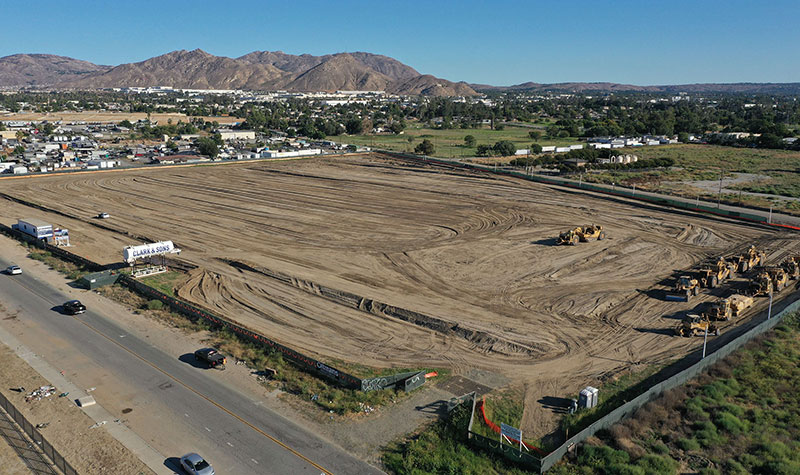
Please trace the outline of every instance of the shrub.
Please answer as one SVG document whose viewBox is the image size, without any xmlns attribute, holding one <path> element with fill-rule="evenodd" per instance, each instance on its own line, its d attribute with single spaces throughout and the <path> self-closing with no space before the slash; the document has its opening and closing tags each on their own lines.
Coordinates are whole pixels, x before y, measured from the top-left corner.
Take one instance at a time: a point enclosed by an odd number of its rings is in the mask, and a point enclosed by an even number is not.
<svg viewBox="0 0 800 475">
<path fill-rule="evenodd" d="M 721 475 L 720 471 L 714 468 L 709 467 L 698 470 L 699 475 Z"/>
<path fill-rule="evenodd" d="M 731 475 L 745 475 L 749 474 L 749 473 L 742 464 L 732 459 L 728 459 L 725 463 L 725 472 Z"/>
<path fill-rule="evenodd" d="M 601 468 L 616 464 L 625 464 L 629 462 L 630 458 L 627 452 L 620 450 L 615 450 L 607 446 L 602 446 L 598 447 L 585 447 L 579 457 L 580 463 L 594 468 Z"/>
<path fill-rule="evenodd" d="M 152 310 L 161 310 L 164 306 L 163 302 L 159 300 L 149 300 L 147 304 L 147 309 Z"/>
<path fill-rule="evenodd" d="M 678 462 L 670 458 L 656 455 L 647 455 L 637 460 L 637 465 L 641 467 L 649 474 L 675 474 L 679 466 Z"/>
<path fill-rule="evenodd" d="M 665 444 L 661 442 L 659 442 L 652 445 L 652 451 L 657 454 L 661 455 L 665 455 L 669 453 L 670 451 L 669 447 Z"/>
<path fill-rule="evenodd" d="M 718 433 L 716 426 L 710 421 L 702 421 L 694 425 L 696 431 L 694 435 L 699 442 L 704 447 L 711 447 L 722 443 L 726 440 Z"/>
<path fill-rule="evenodd" d="M 696 396 L 687 401 L 686 406 L 686 412 L 689 417 L 696 420 L 701 419 L 709 419 L 710 415 L 704 410 L 705 406 L 701 398 Z"/>
<path fill-rule="evenodd" d="M 615 464 L 605 468 L 604 473 L 607 475 L 644 475 L 646 474 L 645 470 L 641 467 L 633 465 L 625 464 Z"/>
<path fill-rule="evenodd" d="M 682 438 L 678 440 L 678 446 L 685 451 L 695 451 L 700 449 L 700 444 L 696 439 L 692 438 Z"/>
<path fill-rule="evenodd" d="M 719 412 L 715 418 L 716 425 L 732 434 L 740 434 L 748 429 L 749 425 L 746 421 L 742 421 L 731 413 L 727 412 Z"/>
</svg>

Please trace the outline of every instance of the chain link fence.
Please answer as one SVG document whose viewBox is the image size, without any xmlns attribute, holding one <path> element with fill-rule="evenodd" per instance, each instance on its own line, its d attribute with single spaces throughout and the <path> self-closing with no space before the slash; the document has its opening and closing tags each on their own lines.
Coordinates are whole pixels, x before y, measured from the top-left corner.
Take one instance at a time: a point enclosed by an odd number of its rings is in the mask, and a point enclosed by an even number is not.
<svg viewBox="0 0 800 475">
<path fill-rule="evenodd" d="M 5 411 L 18 425 L 41 449 L 44 453 L 63 474 L 68 475 L 77 475 L 78 473 L 64 458 L 42 435 L 6 397 L 0 392 L 0 405 Z M 37 470 L 37 473 L 56 473 L 51 471 Z"/>
</svg>

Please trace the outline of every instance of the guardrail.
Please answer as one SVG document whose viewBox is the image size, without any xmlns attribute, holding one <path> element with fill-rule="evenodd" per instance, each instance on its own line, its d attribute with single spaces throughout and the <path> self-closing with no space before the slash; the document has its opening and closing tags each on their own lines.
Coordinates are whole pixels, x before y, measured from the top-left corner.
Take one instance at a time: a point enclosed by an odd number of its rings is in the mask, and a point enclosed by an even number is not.
<svg viewBox="0 0 800 475">
<path fill-rule="evenodd" d="M 52 460 L 53 464 L 66 475 L 78 475 L 78 473 L 65 459 L 42 435 L 6 397 L 0 392 L 0 405 L 18 425 L 42 450 L 49 459 Z"/>
</svg>

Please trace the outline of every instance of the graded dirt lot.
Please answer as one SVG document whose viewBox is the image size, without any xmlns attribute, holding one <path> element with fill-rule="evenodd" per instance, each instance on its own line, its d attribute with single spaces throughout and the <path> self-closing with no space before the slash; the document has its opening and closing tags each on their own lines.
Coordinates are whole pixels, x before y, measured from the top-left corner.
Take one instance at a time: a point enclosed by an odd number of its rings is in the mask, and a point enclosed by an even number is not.
<svg viewBox="0 0 800 475">
<path fill-rule="evenodd" d="M 505 177 L 418 165 L 378 156 L 365 156 L 124 171 L 0 180 L 0 193 L 38 204 L 61 215 L 6 200 L 0 201 L 0 222 L 10 224 L 20 217 L 38 217 L 70 229 L 73 252 L 107 264 L 121 261 L 122 246 L 140 243 L 132 235 L 152 240 L 173 240 L 182 250 L 180 258 L 198 266 L 178 294 L 301 351 L 322 357 L 381 367 L 451 367 L 456 374 L 475 374 L 475 368 L 498 374 L 526 390 L 524 430 L 539 435 L 551 429 L 555 416 L 536 401 L 543 397 L 575 394 L 584 386 L 634 366 L 663 363 L 696 348 L 700 341 L 671 336 L 676 314 L 713 298 L 705 293 L 690 303 L 665 302 L 660 293 L 668 279 L 714 256 L 731 254 L 754 242 L 776 259 L 792 249 L 800 250 L 794 235 L 614 200 Z M 554 236 L 574 225 L 603 224 L 609 237 L 571 247 L 554 246 Z M 93 218 L 100 211 L 110 212 L 112 218 L 101 222 Z"/>
</svg>

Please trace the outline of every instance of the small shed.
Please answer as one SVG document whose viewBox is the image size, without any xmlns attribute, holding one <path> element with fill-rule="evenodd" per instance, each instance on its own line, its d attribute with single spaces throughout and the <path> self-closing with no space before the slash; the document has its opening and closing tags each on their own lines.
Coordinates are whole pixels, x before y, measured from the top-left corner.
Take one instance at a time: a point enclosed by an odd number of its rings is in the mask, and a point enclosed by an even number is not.
<svg viewBox="0 0 800 475">
<path fill-rule="evenodd" d="M 120 273 L 114 270 L 107 270 L 105 271 L 88 274 L 79 279 L 78 283 L 88 289 L 93 290 L 100 287 L 114 284 L 119 277 Z"/>
</svg>

